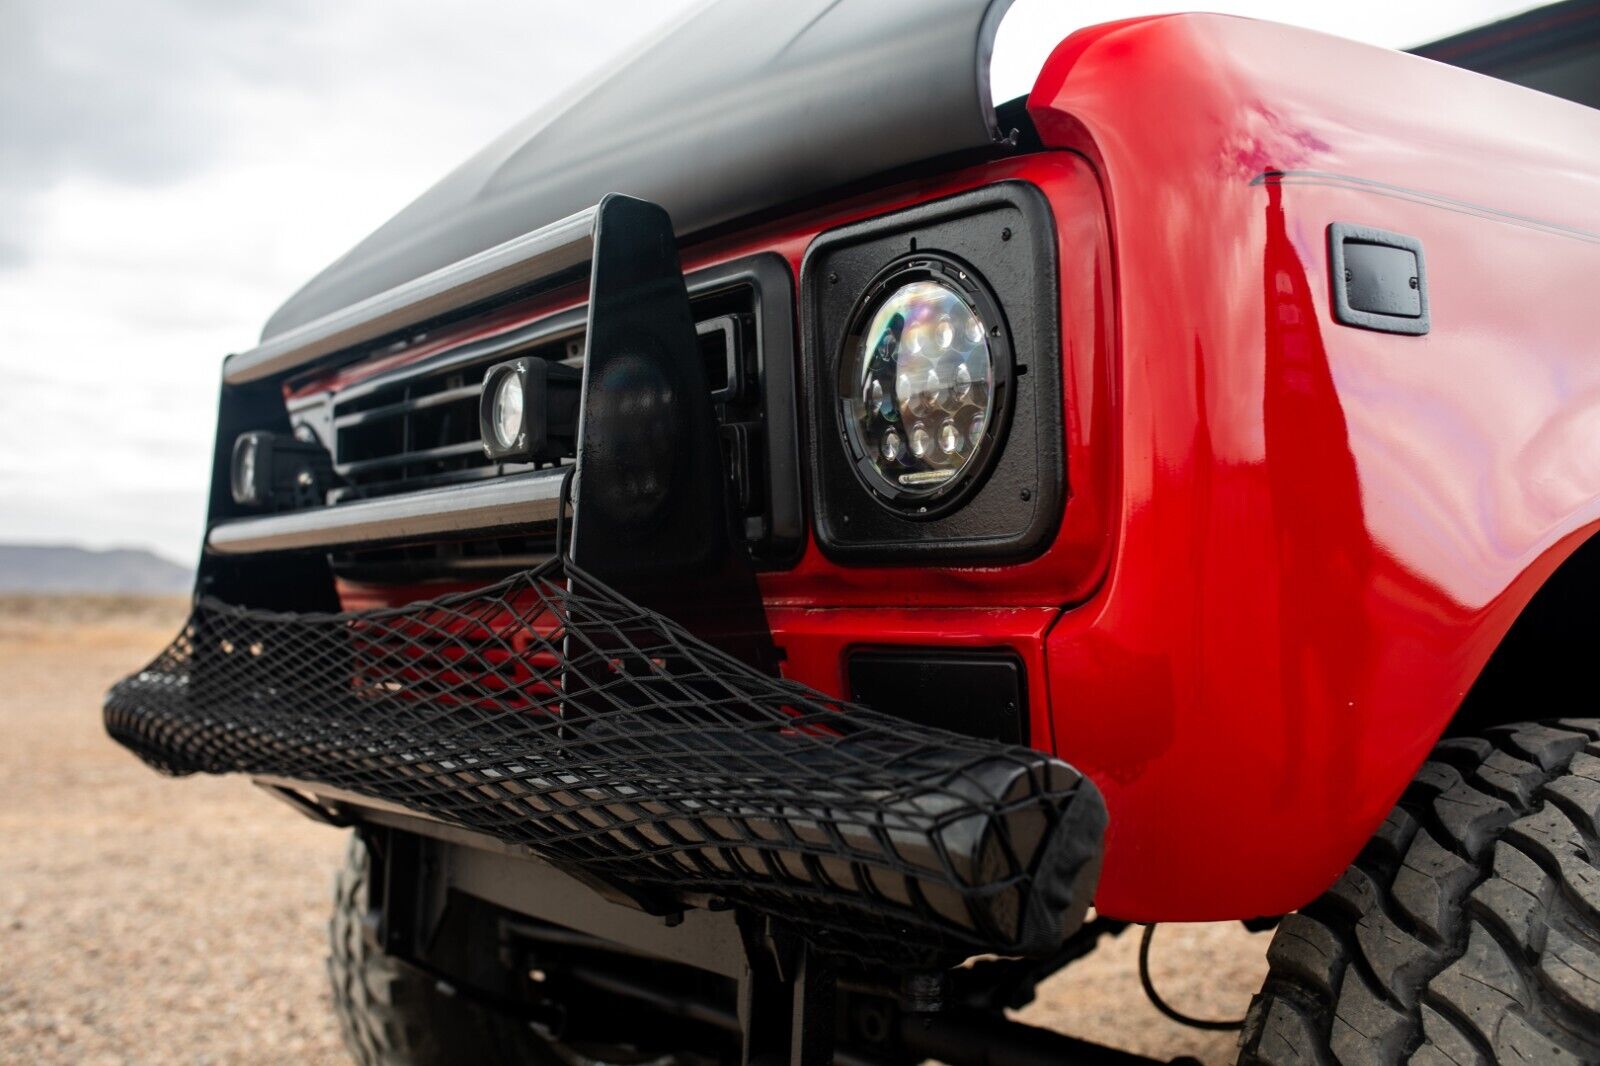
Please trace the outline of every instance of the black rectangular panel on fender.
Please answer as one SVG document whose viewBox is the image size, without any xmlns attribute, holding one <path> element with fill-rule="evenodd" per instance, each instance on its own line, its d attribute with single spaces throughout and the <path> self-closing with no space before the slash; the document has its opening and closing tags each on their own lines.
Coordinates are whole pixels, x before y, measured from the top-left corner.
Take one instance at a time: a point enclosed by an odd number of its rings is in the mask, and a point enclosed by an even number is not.
<svg viewBox="0 0 1600 1066">
<path fill-rule="evenodd" d="M 824 553 L 841 562 L 876 565 L 1017 562 L 1040 554 L 1060 524 L 1066 484 L 1055 228 L 1046 196 L 1031 183 L 1007 181 L 825 233 L 809 247 L 802 267 L 803 355 L 813 468 L 811 491 L 818 543 Z M 887 298 L 899 278 L 944 280 L 958 310 L 965 299 L 986 336 L 993 372 L 989 407 L 981 411 L 988 438 L 974 428 L 974 413 L 933 416 L 919 434 L 905 408 L 905 375 L 928 371 L 908 365 L 909 325 L 890 317 L 891 339 L 901 341 L 897 354 L 867 354 L 868 303 Z M 849 390 L 863 383 L 843 380 L 846 359 L 881 360 L 888 392 L 874 393 L 894 430 L 871 438 L 851 422 Z M 907 458 L 948 444 L 943 469 L 920 469 Z"/>
<path fill-rule="evenodd" d="M 898 718 L 970 736 L 1016 744 L 1029 743 L 1024 666 L 1013 651 L 968 651 L 947 647 L 860 649 L 850 652 L 846 663 L 850 698 Z"/>
</svg>

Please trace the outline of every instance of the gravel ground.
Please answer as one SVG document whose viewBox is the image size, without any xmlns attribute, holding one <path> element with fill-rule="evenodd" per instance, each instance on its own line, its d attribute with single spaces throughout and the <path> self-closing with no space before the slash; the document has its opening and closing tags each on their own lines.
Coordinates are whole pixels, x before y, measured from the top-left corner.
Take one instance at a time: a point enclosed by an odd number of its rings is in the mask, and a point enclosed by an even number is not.
<svg viewBox="0 0 1600 1066">
<path fill-rule="evenodd" d="M 150 772 L 104 736 L 98 708 L 106 685 L 151 658 L 181 622 L 182 604 L 169 601 L 55 601 L 0 597 L 0 1063 L 345 1063 L 322 972 L 324 922 L 343 835 L 304 820 L 241 780 L 198 777 L 175 783 Z M 1234 1035 L 1191 1031 L 1161 1017 L 1143 998 L 1135 969 L 1138 929 L 1131 929 L 1050 982 L 1021 1018 L 1078 1036 L 1160 1057 L 1193 1055 L 1208 1063 L 1233 1061 Z M 1264 974 L 1266 939 L 1231 924 L 1161 927 L 1154 948 L 1154 980 L 1168 1000 L 1197 1016 L 1239 1016 Z"/>
</svg>

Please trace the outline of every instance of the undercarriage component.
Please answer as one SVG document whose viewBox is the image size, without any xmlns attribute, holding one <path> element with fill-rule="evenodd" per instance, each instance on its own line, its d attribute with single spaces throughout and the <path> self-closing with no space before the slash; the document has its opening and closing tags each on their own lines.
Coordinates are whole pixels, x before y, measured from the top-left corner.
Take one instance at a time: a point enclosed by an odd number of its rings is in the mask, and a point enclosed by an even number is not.
<svg viewBox="0 0 1600 1066">
<path fill-rule="evenodd" d="M 1146 1066 L 1153 1060 L 1011 1021 L 998 1003 L 985 1003 L 977 988 L 990 984 L 1003 996 L 1016 960 L 978 961 L 943 975 L 921 972 L 896 978 L 890 970 L 820 955 L 778 923 L 746 911 L 699 909 L 656 917 L 599 897 L 571 875 L 518 849 L 411 815 L 352 802 L 344 807 L 362 826 L 355 849 L 371 848 L 376 940 L 387 957 L 449 986 L 455 997 L 530 1025 L 539 1038 L 605 1061 L 839 1063 L 845 1066 L 906 1066 L 930 1057 L 959 1066 L 1053 1063 Z M 1096 920 L 1039 969 L 1060 967 L 1121 923 Z M 940 986 L 939 1002 L 913 1002 L 916 985 Z M 318 803 L 336 798 L 319 790 Z"/>
<path fill-rule="evenodd" d="M 370 930 L 369 919 L 383 904 L 382 866 L 373 862 L 365 840 L 353 833 L 343 867 L 337 875 L 329 933 L 328 971 L 333 1009 L 346 1047 L 358 1066 L 437 1066 L 468 1061 L 485 1066 L 552 1063 L 558 1060 L 538 1043 L 530 1027 L 518 1025 L 512 1017 L 479 1004 L 388 952 Z"/>
</svg>

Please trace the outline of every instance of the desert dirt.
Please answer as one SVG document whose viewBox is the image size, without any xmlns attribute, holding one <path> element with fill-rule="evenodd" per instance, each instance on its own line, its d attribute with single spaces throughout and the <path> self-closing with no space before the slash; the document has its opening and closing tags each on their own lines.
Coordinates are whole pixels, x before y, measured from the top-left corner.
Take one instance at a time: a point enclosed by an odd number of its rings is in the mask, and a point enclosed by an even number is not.
<svg viewBox="0 0 1600 1066">
<path fill-rule="evenodd" d="M 0 1063 L 345 1063 L 323 975 L 324 933 L 334 869 L 344 846 L 344 833 L 309 822 L 241 779 L 198 777 L 175 781 L 154 774 L 103 734 L 99 707 L 106 686 L 153 657 L 183 620 L 183 603 L 168 600 L 0 598 Z M 1087 1039 L 1162 1058 L 1189 1055 L 1211 1064 L 1233 1061 L 1235 1034 L 1198 1032 L 1167 1021 L 1146 1002 L 1137 978 L 1137 926 L 1049 981 L 1020 1018 Z M 1267 936 L 1249 934 L 1236 924 L 1163 926 L 1156 935 L 1152 965 L 1157 986 L 1172 1004 L 1203 1017 L 1240 1017 L 1264 974 Z"/>
</svg>

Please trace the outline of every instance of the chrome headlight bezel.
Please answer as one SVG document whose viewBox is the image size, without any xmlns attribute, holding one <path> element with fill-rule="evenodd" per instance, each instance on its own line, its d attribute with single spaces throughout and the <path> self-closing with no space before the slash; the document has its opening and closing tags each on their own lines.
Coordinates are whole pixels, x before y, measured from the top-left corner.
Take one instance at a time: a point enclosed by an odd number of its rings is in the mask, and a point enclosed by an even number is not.
<svg viewBox="0 0 1600 1066">
<path fill-rule="evenodd" d="M 836 360 L 832 385 L 837 424 L 857 477 L 877 502 L 906 517 L 933 518 L 960 507 L 986 479 L 1009 431 L 1014 365 L 1013 350 L 1001 304 L 977 270 L 949 255 L 929 252 L 908 254 L 885 266 L 865 289 L 852 310 Z M 988 353 L 987 395 L 981 409 L 983 422 L 975 440 L 964 440 L 966 453 L 953 468 L 909 457 L 913 424 L 900 427 L 904 446 L 897 473 L 887 466 L 881 443 L 863 427 L 862 406 L 853 393 L 868 380 L 862 367 L 877 356 L 877 341 L 867 334 L 884 307 L 911 287 L 950 295 L 983 329 L 980 344 Z M 936 432 L 944 415 L 961 418 L 966 409 L 945 411 L 942 404 L 930 432 Z M 886 422 L 907 418 L 899 387 L 893 399 L 898 418 Z M 950 471 L 942 480 L 919 480 L 919 474 Z M 965 439 L 970 421 L 961 428 Z"/>
</svg>

